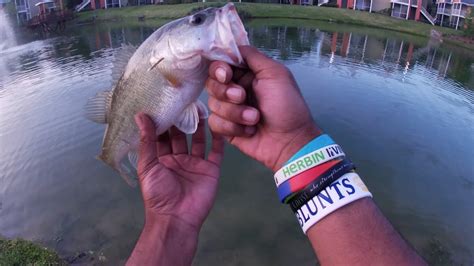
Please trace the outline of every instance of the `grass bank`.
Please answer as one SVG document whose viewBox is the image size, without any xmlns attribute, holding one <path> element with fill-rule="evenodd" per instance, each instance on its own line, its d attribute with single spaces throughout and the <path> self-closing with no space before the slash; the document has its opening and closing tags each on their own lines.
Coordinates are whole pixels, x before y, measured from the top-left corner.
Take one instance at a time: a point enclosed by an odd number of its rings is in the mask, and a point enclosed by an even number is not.
<svg viewBox="0 0 474 266">
<path fill-rule="evenodd" d="M 15 239 L 11 240 L 0 238 L 0 265 L 51 265 L 66 264 L 59 257 L 55 252 L 28 241 L 20 239 Z"/>
<path fill-rule="evenodd" d="M 248 14 L 253 18 L 301 19 L 322 21 L 363 26 L 396 31 L 426 37 L 430 35 L 430 30 L 435 29 L 445 35 L 459 35 L 463 32 L 444 27 L 434 26 L 424 23 L 398 19 L 385 15 L 345 9 L 311 6 L 282 5 L 274 4 L 244 3 L 235 3 L 238 9 Z M 212 5 L 212 3 L 193 3 L 189 4 L 165 5 L 158 5 L 136 6 L 131 7 L 92 11 L 79 13 L 79 22 L 91 21 L 94 17 L 96 21 L 137 20 L 139 16 L 148 19 L 174 19 L 184 16 L 195 8 L 203 6 Z"/>
</svg>

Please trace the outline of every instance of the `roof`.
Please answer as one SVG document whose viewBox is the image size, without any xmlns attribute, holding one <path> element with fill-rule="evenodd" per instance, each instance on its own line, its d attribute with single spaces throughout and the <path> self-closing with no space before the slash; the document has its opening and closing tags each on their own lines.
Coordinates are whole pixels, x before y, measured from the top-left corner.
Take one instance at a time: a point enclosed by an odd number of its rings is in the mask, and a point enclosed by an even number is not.
<svg viewBox="0 0 474 266">
<path fill-rule="evenodd" d="M 454 2 L 453 0 L 437 0 L 436 3 L 452 3 L 452 4 L 461 2 L 462 3 L 466 5 L 473 6 L 474 6 L 474 0 L 462 0 Z"/>
<path fill-rule="evenodd" d="M 54 1 L 52 0 L 44 0 L 46 1 L 42 1 L 35 4 L 35 6 L 37 6 L 50 3 L 54 3 Z"/>
</svg>

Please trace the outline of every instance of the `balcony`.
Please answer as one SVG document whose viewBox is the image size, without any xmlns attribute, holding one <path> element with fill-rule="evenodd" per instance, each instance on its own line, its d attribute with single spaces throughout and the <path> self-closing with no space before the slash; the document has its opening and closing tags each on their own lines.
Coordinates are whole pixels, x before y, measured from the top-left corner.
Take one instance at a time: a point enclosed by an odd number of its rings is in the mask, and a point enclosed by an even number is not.
<svg viewBox="0 0 474 266">
<path fill-rule="evenodd" d="M 415 7 L 417 6 L 417 2 L 418 0 L 391 0 L 391 2 L 397 4 L 401 4 L 415 6 Z"/>
<path fill-rule="evenodd" d="M 113 0 L 105 2 L 107 3 L 107 8 L 120 7 L 120 1 L 118 0 Z"/>
<path fill-rule="evenodd" d="M 465 18 L 465 17 L 467 14 L 467 10 L 463 9 L 453 9 L 452 14 L 453 16 L 457 16 Z"/>
<path fill-rule="evenodd" d="M 409 0 L 391 0 L 391 2 L 395 3 L 404 4 L 409 4 Z"/>
<path fill-rule="evenodd" d="M 451 8 L 438 8 L 437 10 L 437 14 L 450 15 L 451 15 Z"/>
<path fill-rule="evenodd" d="M 24 5 L 17 5 L 16 9 L 18 14 L 19 13 L 27 12 L 27 8 L 26 5 L 22 4 Z"/>
<path fill-rule="evenodd" d="M 392 10 L 391 16 L 396 18 L 400 18 L 405 19 L 407 15 L 406 10 Z"/>
</svg>

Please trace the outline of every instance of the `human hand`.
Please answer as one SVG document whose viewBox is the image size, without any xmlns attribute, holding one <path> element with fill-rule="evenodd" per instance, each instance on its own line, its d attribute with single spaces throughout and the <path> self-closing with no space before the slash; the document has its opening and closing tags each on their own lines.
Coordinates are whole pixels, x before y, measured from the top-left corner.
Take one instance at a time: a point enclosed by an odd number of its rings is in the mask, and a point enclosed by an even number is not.
<svg viewBox="0 0 474 266">
<path fill-rule="evenodd" d="M 192 137 L 192 145 L 190 153 L 188 149 L 186 135 L 175 128 L 160 136 L 156 136 L 156 129 L 152 120 L 146 114 L 139 114 L 134 117 L 140 132 L 140 136 L 138 168 L 138 176 L 145 207 L 145 225 L 133 251 L 127 262 L 127 265 L 191 265 L 197 246 L 199 231 L 213 204 L 216 194 L 224 145 L 223 137 L 213 136 L 212 147 L 207 159 L 205 159 L 206 142 L 205 123 L 201 119 L 196 133 Z"/>
<path fill-rule="evenodd" d="M 207 121 L 212 131 L 226 136 L 230 143 L 238 147 L 242 152 L 259 161 L 269 168 L 276 172 L 295 152 L 315 137 L 322 133 L 316 125 L 291 73 L 285 66 L 269 58 L 252 46 L 240 46 L 240 51 L 249 68 L 245 70 L 239 69 L 233 70 L 228 64 L 218 61 L 212 63 L 209 70 L 209 77 L 206 83 L 209 99 L 208 104 L 212 113 Z"/>
<path fill-rule="evenodd" d="M 135 119 L 140 131 L 139 157 L 138 164 L 138 176 L 145 207 L 145 214 L 147 219 L 154 219 L 158 217 L 167 217 L 185 224 L 199 231 L 213 204 L 216 195 L 221 162 L 223 155 L 224 142 L 221 136 L 213 136 L 212 147 L 207 159 L 205 159 L 206 142 L 205 123 L 201 120 L 196 132 L 192 137 L 192 147 L 189 153 L 186 135 L 174 127 L 167 133 L 156 136 L 156 129 L 152 120 L 146 114 L 138 114 Z"/>
</svg>

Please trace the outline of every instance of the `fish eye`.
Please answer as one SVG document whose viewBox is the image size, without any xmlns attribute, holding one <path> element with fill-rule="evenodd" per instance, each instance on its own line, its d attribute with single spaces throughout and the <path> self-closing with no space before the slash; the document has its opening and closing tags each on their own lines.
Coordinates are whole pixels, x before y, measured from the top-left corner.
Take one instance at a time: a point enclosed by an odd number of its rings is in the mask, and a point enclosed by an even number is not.
<svg viewBox="0 0 474 266">
<path fill-rule="evenodd" d="M 202 13 L 198 13 L 200 14 L 194 14 L 196 15 L 192 16 L 191 21 L 190 20 L 191 24 L 198 26 L 196 25 L 201 25 L 205 20 L 206 19 L 206 15 Z"/>
</svg>

